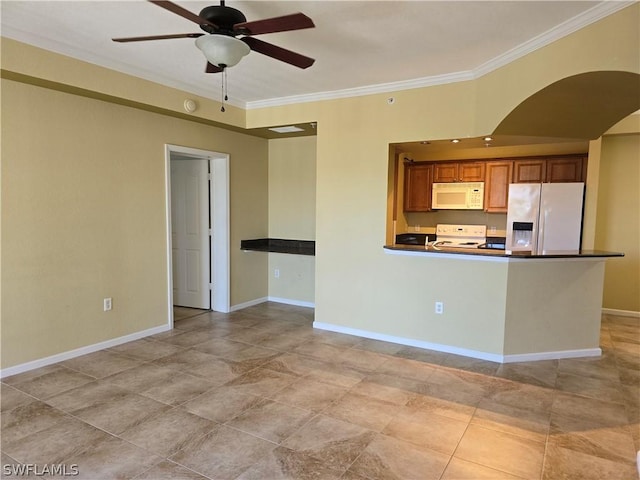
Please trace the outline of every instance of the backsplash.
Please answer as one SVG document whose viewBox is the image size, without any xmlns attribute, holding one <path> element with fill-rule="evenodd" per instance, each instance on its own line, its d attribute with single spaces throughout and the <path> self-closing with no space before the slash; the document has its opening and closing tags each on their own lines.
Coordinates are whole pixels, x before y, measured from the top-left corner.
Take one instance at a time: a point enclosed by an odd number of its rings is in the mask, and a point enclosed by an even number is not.
<svg viewBox="0 0 640 480">
<path fill-rule="evenodd" d="M 404 219 L 401 215 L 396 225 L 397 233 L 435 233 L 436 224 L 454 224 L 477 225 L 487 225 L 487 236 L 506 236 L 506 214 L 498 213 L 488 213 L 481 211 L 473 211 L 443 210 L 425 213 L 421 212 L 404 212 Z M 406 225 L 403 223 L 406 219 Z"/>
</svg>

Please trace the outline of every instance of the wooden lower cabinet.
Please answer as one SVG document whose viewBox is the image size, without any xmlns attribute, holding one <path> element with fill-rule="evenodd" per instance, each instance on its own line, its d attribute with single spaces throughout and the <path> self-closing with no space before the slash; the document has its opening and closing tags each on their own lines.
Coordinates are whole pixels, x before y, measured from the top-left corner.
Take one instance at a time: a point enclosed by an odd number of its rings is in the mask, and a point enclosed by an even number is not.
<svg viewBox="0 0 640 480">
<path fill-rule="evenodd" d="M 508 205 L 508 197 L 509 187 L 513 174 L 514 161 L 495 161 L 486 163 L 485 182 L 484 211 L 492 213 L 506 213 Z"/>
<path fill-rule="evenodd" d="M 420 164 L 418 163 L 405 166 L 404 189 L 404 211 L 411 212 L 426 212 L 431 210 L 431 202 L 432 182 L 433 168 L 431 164 Z"/>
</svg>

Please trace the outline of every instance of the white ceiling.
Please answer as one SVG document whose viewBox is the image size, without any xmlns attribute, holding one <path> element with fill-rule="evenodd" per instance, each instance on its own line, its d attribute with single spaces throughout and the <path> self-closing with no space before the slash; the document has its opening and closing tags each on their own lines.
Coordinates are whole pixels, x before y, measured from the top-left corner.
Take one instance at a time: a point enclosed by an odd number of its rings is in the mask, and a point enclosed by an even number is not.
<svg viewBox="0 0 640 480">
<path fill-rule="evenodd" d="M 227 5 L 241 10 L 249 21 L 301 12 L 312 18 L 317 28 L 290 32 L 261 35 L 261 39 L 315 58 L 316 63 L 305 71 L 254 52 L 228 71 L 229 103 L 246 108 L 394 90 L 475 78 L 626 6 L 630 2 L 556 1 L 228 1 Z M 182 39 L 127 43 L 113 43 L 110 38 L 163 34 L 201 32 L 198 25 L 144 0 L 114 1 L 20 1 L 0 0 L 1 32 L 3 36 L 213 99 L 220 99 L 221 74 L 204 74 L 206 61 L 191 39 Z M 217 1 L 188 1 L 176 0 L 177 4 L 195 13 Z"/>
</svg>

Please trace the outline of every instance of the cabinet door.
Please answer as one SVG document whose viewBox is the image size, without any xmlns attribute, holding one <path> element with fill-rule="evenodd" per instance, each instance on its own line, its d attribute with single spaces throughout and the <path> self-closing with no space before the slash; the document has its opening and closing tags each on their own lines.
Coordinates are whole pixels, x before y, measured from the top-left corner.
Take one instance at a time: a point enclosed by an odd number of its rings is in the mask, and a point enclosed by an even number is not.
<svg viewBox="0 0 640 480">
<path fill-rule="evenodd" d="M 405 167 L 404 190 L 404 211 L 415 212 L 426 211 L 430 211 L 431 205 L 432 165 L 413 164 Z"/>
<path fill-rule="evenodd" d="M 486 212 L 499 213 L 507 213 L 509 185 L 513 174 L 513 161 L 497 161 L 495 162 L 487 162 L 486 167 L 485 188 L 484 209 Z"/>
<path fill-rule="evenodd" d="M 459 163 L 455 162 L 447 162 L 439 163 L 439 162 L 434 164 L 433 169 L 433 182 L 440 183 L 445 183 L 456 182 L 458 179 L 458 171 Z"/>
<path fill-rule="evenodd" d="M 547 170 L 546 181 L 551 183 L 562 182 L 579 182 L 583 181 L 583 157 L 565 157 L 563 158 L 559 158 L 549 159 L 547 162 Z"/>
<path fill-rule="evenodd" d="M 485 168 L 486 162 L 474 162 L 472 163 L 460 163 L 458 169 L 458 180 L 464 182 L 478 182 L 485 181 Z"/>
<path fill-rule="evenodd" d="M 547 162 L 543 159 L 526 159 L 524 160 L 515 160 L 514 162 L 513 183 L 543 183 L 546 178 L 546 168 Z"/>
</svg>

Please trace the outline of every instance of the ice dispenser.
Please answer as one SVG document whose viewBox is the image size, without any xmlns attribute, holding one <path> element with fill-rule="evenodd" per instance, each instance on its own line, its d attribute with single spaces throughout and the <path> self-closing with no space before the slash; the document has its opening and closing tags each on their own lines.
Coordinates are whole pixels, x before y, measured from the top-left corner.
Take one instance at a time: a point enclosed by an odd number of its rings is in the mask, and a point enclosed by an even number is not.
<svg viewBox="0 0 640 480">
<path fill-rule="evenodd" d="M 508 245 L 507 249 L 513 251 L 531 251 L 535 250 L 534 223 L 532 222 L 512 222 L 511 237 L 508 241 Z"/>
</svg>

